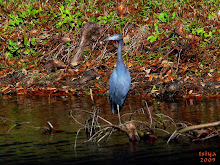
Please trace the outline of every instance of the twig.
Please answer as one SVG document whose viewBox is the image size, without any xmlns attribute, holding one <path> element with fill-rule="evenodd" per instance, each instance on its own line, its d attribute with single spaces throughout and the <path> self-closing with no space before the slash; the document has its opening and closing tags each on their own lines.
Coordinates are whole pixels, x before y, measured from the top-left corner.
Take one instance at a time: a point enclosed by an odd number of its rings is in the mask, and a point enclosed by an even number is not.
<svg viewBox="0 0 220 165">
<path fill-rule="evenodd" d="M 182 128 L 180 128 L 174 131 L 174 132 L 170 137 L 167 142 L 167 145 L 171 139 L 173 139 L 179 135 L 184 133 L 187 132 L 197 129 L 205 128 L 210 127 L 218 126 L 220 125 L 220 121 L 216 122 L 210 123 L 208 123 L 197 125 L 193 125 L 188 127 Z"/>
<path fill-rule="evenodd" d="M 94 102 L 92 90 L 92 88 L 90 88 L 90 94 L 92 102 Z"/>
<path fill-rule="evenodd" d="M 131 115 L 129 119 L 130 122 L 132 117 L 136 112 L 137 112 L 141 110 L 142 110 L 142 111 L 144 115 L 144 112 L 142 108 L 140 109 L 139 109 L 131 113 L 126 113 L 122 115 L 121 114 L 121 118 L 127 116 L 127 115 Z"/>
<path fill-rule="evenodd" d="M 174 139 L 172 138 L 177 136 L 175 134 L 179 131 L 177 130 L 175 130 L 169 138 L 167 142 L 167 145 L 169 143 L 171 139 Z"/>
<path fill-rule="evenodd" d="M 98 143 L 108 135 L 112 132 L 110 131 L 108 132 L 107 132 L 96 142 Z"/>
<path fill-rule="evenodd" d="M 205 137 L 200 139 L 196 139 L 192 140 L 195 142 L 196 141 L 205 141 L 206 140 L 220 135 L 220 131 L 218 131 L 216 132 L 218 133 L 214 134 L 216 131 L 215 131 L 211 133 Z"/>
<path fill-rule="evenodd" d="M 160 116 L 163 116 L 169 119 L 173 122 L 174 122 L 172 118 L 168 116 L 161 113 L 159 114 L 154 114 L 157 116 L 161 118 Z"/>
</svg>

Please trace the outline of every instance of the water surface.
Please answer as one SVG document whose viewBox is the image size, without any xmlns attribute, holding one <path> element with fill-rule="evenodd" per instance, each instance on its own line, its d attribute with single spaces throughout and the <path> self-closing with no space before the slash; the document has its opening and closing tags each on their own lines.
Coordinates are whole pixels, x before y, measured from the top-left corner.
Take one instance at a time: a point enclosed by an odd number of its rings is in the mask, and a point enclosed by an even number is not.
<svg viewBox="0 0 220 165">
<path fill-rule="evenodd" d="M 198 152 L 205 151 L 215 153 L 219 156 L 220 147 L 219 140 L 205 143 L 171 144 L 167 145 L 165 139 L 159 137 L 156 143 L 151 143 L 144 141 L 137 143 L 131 143 L 124 134 L 118 133 L 114 134 L 109 141 L 98 144 L 87 144 L 83 143 L 86 139 L 85 132 L 81 131 L 79 134 L 77 144 L 77 151 L 74 150 L 74 146 L 76 133 L 81 126 L 68 116 L 70 109 L 82 124 L 88 118 L 88 114 L 78 113 L 74 113 L 78 110 L 84 110 L 91 111 L 98 106 L 101 110 L 101 116 L 116 124 L 118 123 L 117 115 L 112 115 L 107 97 L 104 96 L 96 97 L 94 104 L 89 97 L 29 97 L 3 96 L 0 100 L 0 116 L 8 120 L 0 120 L 0 164 L 49 164 L 53 163 L 72 164 L 88 164 L 86 163 L 107 164 L 117 163 L 128 164 L 173 164 L 200 163 L 201 159 Z M 155 100 L 146 100 L 153 113 L 162 113 L 171 117 L 176 121 L 186 121 L 195 124 L 219 121 L 220 109 L 220 101 L 215 99 L 206 101 L 196 101 L 166 102 Z M 145 106 L 144 98 L 133 97 L 129 97 L 121 113 L 122 114 L 132 112 Z M 47 127 L 47 121 L 50 121 L 55 127 L 67 131 L 62 133 L 46 134 L 41 127 Z M 16 122 L 22 125 L 15 127 Z M 217 156 L 215 162 L 220 162 Z"/>
</svg>

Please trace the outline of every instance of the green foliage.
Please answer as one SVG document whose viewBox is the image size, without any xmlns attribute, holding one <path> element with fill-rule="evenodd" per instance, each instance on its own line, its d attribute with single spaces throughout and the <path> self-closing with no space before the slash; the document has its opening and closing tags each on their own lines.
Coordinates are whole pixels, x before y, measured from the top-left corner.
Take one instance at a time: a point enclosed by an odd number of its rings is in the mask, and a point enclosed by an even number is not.
<svg viewBox="0 0 220 165">
<path fill-rule="evenodd" d="M 147 41 L 148 39 L 151 43 L 157 40 L 159 36 L 160 32 L 158 26 L 158 24 L 156 23 L 154 23 L 155 32 L 153 32 L 153 35 L 148 36 Z"/>
<path fill-rule="evenodd" d="M 24 19 L 29 17 L 36 18 L 36 15 L 40 12 L 42 11 L 41 5 L 38 10 L 32 7 L 34 6 L 30 5 L 29 6 L 26 11 L 23 11 L 21 10 L 17 13 L 19 17 L 20 17 Z M 19 5 L 20 8 L 23 6 Z"/>
<path fill-rule="evenodd" d="M 42 9 L 40 6 L 38 10 L 34 9 L 32 5 L 31 5 L 26 9 L 28 10 L 20 10 L 15 14 L 11 13 L 8 15 L 11 19 L 9 21 L 9 25 L 12 26 L 17 26 L 25 21 L 29 18 L 36 18 L 36 15 L 43 10 Z M 23 6 L 19 5 L 19 9 L 20 8 Z"/>
<path fill-rule="evenodd" d="M 209 13 L 208 18 L 208 19 L 213 20 L 217 18 L 217 15 L 214 13 Z"/>
<path fill-rule="evenodd" d="M 8 50 L 6 54 L 7 59 L 8 58 L 11 58 L 15 56 L 20 56 L 21 54 L 22 53 L 26 55 L 33 54 L 31 55 L 35 55 L 38 52 L 36 52 L 31 48 L 29 47 L 30 41 L 28 40 L 28 36 L 26 32 L 24 32 L 24 40 L 23 44 L 21 43 L 17 43 L 9 39 L 8 38 L 7 50 Z M 35 38 L 32 38 L 31 43 L 32 45 L 36 44 Z"/>
<path fill-rule="evenodd" d="M 15 42 L 9 39 L 8 38 L 8 43 L 10 44 L 7 45 L 8 51 L 6 55 L 6 57 L 11 58 L 15 55 L 19 55 L 20 53 L 20 48 L 19 50 L 20 46 L 17 46 L 19 45 Z"/>
<path fill-rule="evenodd" d="M 138 62 L 140 66 L 142 66 L 144 62 L 142 61 L 145 59 L 145 55 L 144 54 L 140 55 L 137 59 L 137 63 Z"/>
<path fill-rule="evenodd" d="M 176 13 L 178 12 L 174 11 L 170 16 L 166 10 L 165 12 L 158 14 L 156 14 L 156 17 L 163 23 L 170 23 L 170 21 L 178 18 Z M 160 38 L 160 34 L 162 34 L 162 33 L 166 35 L 167 35 L 165 31 L 159 30 L 159 27 L 157 23 L 154 23 L 154 29 L 155 31 L 151 34 L 153 35 L 148 36 L 147 40 L 148 40 L 152 43 L 158 39 Z"/>
<path fill-rule="evenodd" d="M 171 14 L 173 15 L 169 15 L 167 11 L 164 12 L 159 14 L 156 14 L 156 16 L 161 22 L 166 23 L 166 22 L 170 23 L 171 20 L 178 18 L 176 14 L 178 12 L 176 11 L 175 11 Z"/>
<path fill-rule="evenodd" d="M 9 16 L 11 19 L 9 21 L 9 25 L 15 26 L 21 24 L 19 23 L 23 23 L 23 19 L 21 18 L 17 15 L 9 14 Z"/>
<path fill-rule="evenodd" d="M 69 6 L 66 7 L 66 8 L 62 5 L 59 7 L 60 13 L 58 13 L 58 16 L 61 17 L 60 21 L 56 24 L 56 28 L 59 28 L 64 25 L 68 25 L 72 28 L 76 28 L 75 27 L 79 28 L 82 23 L 83 23 L 81 17 L 82 17 L 82 13 L 80 12 L 76 12 L 72 14 L 69 8 Z"/>
<path fill-rule="evenodd" d="M 110 14 L 104 16 L 100 16 L 96 19 L 98 19 L 98 23 L 103 23 L 104 24 L 111 23 L 113 21 L 114 17 L 114 13 L 112 12 L 110 12 Z"/>
<path fill-rule="evenodd" d="M 147 4 L 143 5 L 142 10 L 144 15 L 147 15 L 151 10 L 155 12 L 157 7 L 158 7 L 160 3 L 158 1 L 154 0 L 155 1 L 146 1 L 146 3 Z"/>
<path fill-rule="evenodd" d="M 0 4 L 6 9 L 8 9 L 7 12 L 2 12 L 0 16 L 7 18 L 7 23 L 2 24 L 2 26 L 5 31 L 0 33 L 6 41 L 6 49 L 7 57 L 11 57 L 28 54 L 35 54 L 34 48 L 38 46 L 37 41 L 39 42 L 38 36 L 28 36 L 30 30 L 37 29 L 40 31 L 51 30 L 49 35 L 53 33 L 63 33 L 65 31 L 69 31 L 73 34 L 79 34 L 79 29 L 85 21 L 89 21 L 107 25 L 111 24 L 114 33 L 123 33 L 126 31 L 129 36 L 136 35 L 135 32 L 138 28 L 148 24 L 152 33 L 147 39 L 151 43 L 165 39 L 171 40 L 175 43 L 178 39 L 179 36 L 170 35 L 175 28 L 176 23 L 180 18 L 183 22 L 184 27 L 183 32 L 184 36 L 191 34 L 198 36 L 201 42 L 200 42 L 203 48 L 213 42 L 220 46 L 219 41 L 219 37 L 220 31 L 215 24 L 210 24 L 218 19 L 218 11 L 220 8 L 220 4 L 218 0 L 205 1 L 173 0 L 166 0 L 130 1 L 126 2 L 128 9 L 128 13 L 122 18 L 120 18 L 117 10 L 118 3 L 111 1 L 103 1 L 91 0 L 87 1 L 83 0 L 75 1 L 68 0 L 58 1 L 50 1 L 42 6 L 42 1 L 25 1 L 20 3 L 14 0 L 6 1 L 0 0 Z M 23 32 L 23 39 L 21 33 L 19 34 L 20 38 L 10 38 L 10 35 L 19 32 L 17 31 Z M 158 49 L 162 52 L 166 51 L 170 48 L 169 44 Z M 143 60 L 141 57 L 136 60 L 140 65 L 144 65 Z M 49 40 L 43 39 L 39 43 L 47 45 Z M 188 11 L 190 10 L 189 5 L 196 11 L 193 15 Z M 69 46 L 74 43 L 65 43 Z M 89 51 L 83 54 L 89 54 Z M 205 6 L 204 10 L 201 9 Z M 153 54 L 153 52 L 148 53 Z M 158 56 L 154 58 L 159 58 Z"/>
<path fill-rule="evenodd" d="M 8 67 L 7 66 L 0 63 L 0 69 L 4 69 Z"/>
<path fill-rule="evenodd" d="M 192 29 L 192 34 L 195 34 L 202 37 L 202 36 L 206 37 L 204 38 L 213 37 L 213 35 L 216 31 L 214 28 L 213 30 L 208 32 L 203 29 L 205 28 L 199 28 L 197 29 Z"/>
</svg>

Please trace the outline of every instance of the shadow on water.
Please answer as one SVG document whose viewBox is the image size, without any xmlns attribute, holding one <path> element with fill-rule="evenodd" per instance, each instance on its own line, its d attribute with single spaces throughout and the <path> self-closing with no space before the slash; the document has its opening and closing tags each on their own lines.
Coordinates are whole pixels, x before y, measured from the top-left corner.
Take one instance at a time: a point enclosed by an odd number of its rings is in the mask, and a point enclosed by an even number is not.
<svg viewBox="0 0 220 165">
<path fill-rule="evenodd" d="M 9 119 L 8 121 L 0 120 L 0 164 L 37 164 L 41 163 L 46 164 L 52 163 L 73 164 L 88 164 L 86 163 L 107 164 L 118 163 L 127 164 L 173 164 L 200 163 L 201 158 L 206 158 L 198 154 L 202 152 L 216 153 L 215 162 L 220 162 L 218 157 L 220 153 L 220 144 L 216 142 L 212 142 L 185 144 L 172 144 L 166 145 L 166 140 L 159 137 L 156 143 L 151 143 L 144 141 L 137 143 L 133 143 L 129 142 L 126 136 L 121 133 L 117 133 L 112 136 L 108 142 L 103 142 L 99 144 L 83 144 L 86 139 L 84 131 L 80 132 L 77 141 L 77 150 L 74 152 L 74 146 L 76 133 L 80 127 L 69 115 L 69 110 L 78 110 L 80 109 L 90 111 L 95 107 L 99 106 L 101 110 L 101 116 L 116 124 L 118 121 L 117 115 L 112 115 L 107 97 L 99 97 L 95 98 L 95 104 L 92 104 L 90 97 L 56 97 L 52 98 L 40 97 L 27 97 L 3 96 L 0 100 L 0 116 Z M 155 100 L 148 100 L 148 104 L 153 113 L 162 113 L 171 117 L 176 121 L 186 121 L 195 124 L 218 121 L 220 113 L 220 101 L 215 99 L 203 102 L 195 101 L 166 102 Z M 138 97 L 133 98 L 129 97 L 121 113 L 122 116 L 125 113 L 132 112 L 145 106 L 145 103 Z M 47 121 L 49 121 L 57 128 L 67 131 L 62 133 L 44 134 L 44 130 L 38 128 L 47 126 Z M 84 123 L 88 116 L 87 114 L 75 114 L 81 123 Z M 22 123 L 20 126 L 14 127 L 15 122 Z"/>
</svg>

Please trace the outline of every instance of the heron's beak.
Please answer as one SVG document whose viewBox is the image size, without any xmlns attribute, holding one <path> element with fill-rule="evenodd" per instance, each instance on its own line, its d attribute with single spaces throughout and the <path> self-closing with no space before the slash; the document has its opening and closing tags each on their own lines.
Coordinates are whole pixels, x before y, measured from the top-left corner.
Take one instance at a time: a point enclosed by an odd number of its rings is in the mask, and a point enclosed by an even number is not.
<svg viewBox="0 0 220 165">
<path fill-rule="evenodd" d="M 118 36 L 114 36 L 104 39 L 104 41 L 114 40 L 118 40 Z"/>
</svg>

